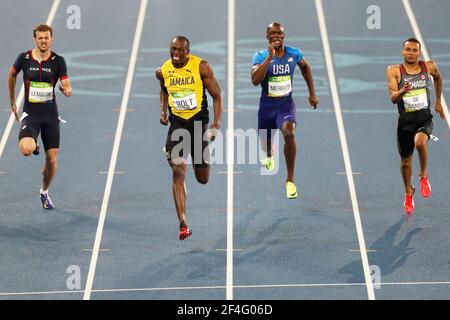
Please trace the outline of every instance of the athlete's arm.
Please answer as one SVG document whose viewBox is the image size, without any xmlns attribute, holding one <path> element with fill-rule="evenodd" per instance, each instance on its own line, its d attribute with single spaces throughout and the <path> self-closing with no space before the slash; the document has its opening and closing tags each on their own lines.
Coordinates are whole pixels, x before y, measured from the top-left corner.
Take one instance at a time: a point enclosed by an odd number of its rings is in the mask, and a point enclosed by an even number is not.
<svg viewBox="0 0 450 320">
<path fill-rule="evenodd" d="M 400 82 L 400 71 L 397 65 L 390 65 L 386 70 L 386 74 L 387 78 L 388 86 L 391 102 L 394 104 L 396 104 L 402 100 L 404 95 L 412 89 L 412 85 L 410 84 L 405 84 L 402 89 L 398 90 L 398 86 Z"/>
<path fill-rule="evenodd" d="M 251 76 L 253 85 L 256 86 L 260 84 L 264 79 L 267 73 L 268 67 L 272 59 L 275 54 L 275 47 L 278 42 L 274 42 L 269 45 L 268 50 L 268 55 L 264 61 L 260 64 L 254 64 L 252 68 Z"/>
<path fill-rule="evenodd" d="M 204 86 L 213 99 L 214 119 L 213 124 L 209 127 L 214 130 L 212 130 L 212 135 L 211 140 L 213 140 L 216 134 L 215 130 L 218 130 L 220 127 L 221 118 L 222 114 L 222 99 L 219 84 L 210 65 L 207 61 L 202 60 L 199 67 L 200 74 Z"/>
<path fill-rule="evenodd" d="M 161 109 L 160 122 L 163 126 L 168 124 L 168 116 L 167 112 L 168 106 L 168 93 L 167 89 L 164 84 L 164 80 L 161 69 L 159 66 L 156 70 L 156 75 L 157 79 L 160 81 L 160 107 Z"/>
<path fill-rule="evenodd" d="M 68 77 L 63 80 L 61 80 L 61 85 L 60 83 L 59 90 L 67 97 L 68 97 L 72 95 L 72 88 L 71 83 Z"/>
<path fill-rule="evenodd" d="M 311 68 L 309 64 L 305 58 L 302 58 L 298 63 L 299 66 L 303 77 L 305 79 L 309 92 L 309 100 L 310 104 L 313 109 L 316 109 L 319 101 L 317 96 L 315 95 L 315 91 L 312 72 Z"/>
<path fill-rule="evenodd" d="M 8 88 L 10 103 L 11 111 L 14 113 L 16 121 L 20 121 L 17 113 L 17 107 L 15 101 L 15 93 L 16 81 L 17 73 L 13 66 L 11 68 L 8 77 Z"/>
<path fill-rule="evenodd" d="M 441 75 L 435 62 L 434 62 L 430 60 L 426 62 L 426 64 L 427 68 L 429 73 L 430 73 L 434 80 L 435 92 L 436 101 L 435 102 L 435 111 L 440 115 L 441 119 L 445 119 L 445 114 L 443 108 L 441 104 L 442 84 L 443 80 Z"/>
</svg>

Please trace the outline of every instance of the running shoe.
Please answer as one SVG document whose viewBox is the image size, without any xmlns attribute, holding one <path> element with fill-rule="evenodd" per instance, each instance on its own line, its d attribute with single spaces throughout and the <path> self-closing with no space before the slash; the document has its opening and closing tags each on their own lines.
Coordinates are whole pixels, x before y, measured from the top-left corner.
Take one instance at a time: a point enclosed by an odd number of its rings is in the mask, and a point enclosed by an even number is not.
<svg viewBox="0 0 450 320">
<path fill-rule="evenodd" d="M 181 241 L 186 239 L 192 234 L 192 230 L 189 229 L 187 225 L 182 225 L 180 228 L 179 234 L 179 238 Z"/>
<path fill-rule="evenodd" d="M 292 182 L 288 182 L 290 181 L 286 182 L 286 190 L 287 198 L 290 199 L 295 199 L 297 196 L 297 190 L 296 185 Z"/>
<path fill-rule="evenodd" d="M 39 155 L 40 151 L 40 147 L 39 144 L 36 143 L 36 148 L 32 153 L 35 155 Z"/>
<path fill-rule="evenodd" d="M 43 209 L 50 209 L 48 210 L 54 209 L 54 206 L 48 194 L 49 193 L 41 193 L 40 196 L 41 201 Z"/>
<path fill-rule="evenodd" d="M 268 157 L 262 160 L 261 159 L 261 164 L 265 166 L 265 168 L 269 171 L 273 171 L 275 164 L 274 157 L 272 156 L 273 157 Z"/>
<path fill-rule="evenodd" d="M 411 195 L 405 195 L 404 205 L 404 209 L 406 213 L 410 215 L 412 214 L 414 210 L 414 206 L 413 195 L 415 191 L 415 187 L 413 185 L 412 187 L 412 191 Z"/>
<path fill-rule="evenodd" d="M 429 182 L 427 178 L 428 177 L 421 177 L 420 180 L 420 187 L 421 193 L 424 198 L 428 198 L 430 196 L 431 192 L 431 187 Z"/>
</svg>

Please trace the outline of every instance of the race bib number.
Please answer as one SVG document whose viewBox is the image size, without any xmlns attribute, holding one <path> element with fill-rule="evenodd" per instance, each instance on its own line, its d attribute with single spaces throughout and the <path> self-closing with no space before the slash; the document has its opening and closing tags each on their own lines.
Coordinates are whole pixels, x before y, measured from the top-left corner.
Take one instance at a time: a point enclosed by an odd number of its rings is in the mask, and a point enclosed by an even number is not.
<svg viewBox="0 0 450 320">
<path fill-rule="evenodd" d="M 51 83 L 43 82 L 38 82 L 30 81 L 30 85 L 29 96 L 28 98 L 29 102 L 37 103 L 41 103 L 53 100 L 53 87 Z"/>
<path fill-rule="evenodd" d="M 268 90 L 268 95 L 271 97 L 281 97 L 289 95 L 292 91 L 292 87 L 291 76 L 289 75 L 287 76 L 275 76 L 269 77 Z"/>
<path fill-rule="evenodd" d="M 407 112 L 413 112 L 419 110 L 426 109 L 429 107 L 428 104 L 427 93 L 425 88 L 422 89 L 414 90 L 410 92 L 405 94 L 403 98 L 405 110 Z"/>
<path fill-rule="evenodd" d="M 195 91 L 191 90 L 187 90 L 189 91 L 184 91 L 172 93 L 172 97 L 173 107 L 178 110 L 193 110 L 197 108 L 197 103 Z"/>
</svg>

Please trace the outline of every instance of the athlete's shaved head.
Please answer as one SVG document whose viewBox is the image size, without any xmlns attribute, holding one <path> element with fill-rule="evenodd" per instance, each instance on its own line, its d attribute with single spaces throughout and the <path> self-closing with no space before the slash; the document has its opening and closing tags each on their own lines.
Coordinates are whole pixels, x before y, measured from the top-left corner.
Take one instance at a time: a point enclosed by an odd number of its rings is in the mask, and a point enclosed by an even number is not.
<svg viewBox="0 0 450 320">
<path fill-rule="evenodd" d="M 187 37 L 180 35 L 178 36 L 176 36 L 172 38 L 171 43 L 172 44 L 173 42 L 178 40 L 185 41 L 187 46 L 187 49 L 189 49 L 190 43 Z"/>
<path fill-rule="evenodd" d="M 283 25 L 277 22 L 273 22 L 269 24 L 266 29 L 266 32 L 269 33 L 269 30 L 274 27 L 282 29 L 284 32 L 284 28 Z"/>
</svg>

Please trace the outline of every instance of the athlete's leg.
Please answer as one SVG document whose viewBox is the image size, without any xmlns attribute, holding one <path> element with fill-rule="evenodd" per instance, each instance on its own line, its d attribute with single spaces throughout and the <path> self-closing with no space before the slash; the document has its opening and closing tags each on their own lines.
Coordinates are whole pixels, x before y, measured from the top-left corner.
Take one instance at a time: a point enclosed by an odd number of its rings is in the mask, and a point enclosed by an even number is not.
<svg viewBox="0 0 450 320">
<path fill-rule="evenodd" d="M 405 194 L 407 195 L 411 195 L 413 191 L 412 184 L 411 185 L 412 169 L 412 161 L 413 155 L 409 155 L 411 156 L 405 158 L 401 158 L 401 163 L 400 167 L 405 189 Z"/>
<path fill-rule="evenodd" d="M 419 176 L 422 177 L 426 177 L 427 175 L 427 165 L 428 149 L 427 145 L 428 137 L 425 133 L 422 132 L 418 132 L 415 136 L 414 142 L 415 144 L 415 148 L 417 149 L 419 158 L 420 167 L 420 171 Z"/>
<path fill-rule="evenodd" d="M 56 174 L 57 168 L 57 158 L 59 150 L 59 148 L 52 148 L 46 151 L 46 157 L 44 166 L 42 174 L 43 174 L 43 182 L 42 187 L 43 191 L 47 191 L 53 179 Z"/>
<path fill-rule="evenodd" d="M 185 223 L 186 217 L 186 204 L 187 194 L 185 186 L 186 168 L 186 162 L 183 158 L 179 158 L 174 161 L 169 161 L 169 165 L 171 166 L 173 173 L 173 184 L 172 182 L 173 197 L 177 214 L 178 219 L 180 225 Z"/>
<path fill-rule="evenodd" d="M 286 162 L 287 170 L 287 182 L 294 182 L 294 173 L 296 154 L 295 128 L 295 123 L 290 121 L 285 121 L 282 126 L 282 132 L 285 142 L 284 149 L 284 153 Z"/>
</svg>

